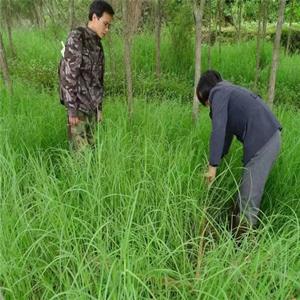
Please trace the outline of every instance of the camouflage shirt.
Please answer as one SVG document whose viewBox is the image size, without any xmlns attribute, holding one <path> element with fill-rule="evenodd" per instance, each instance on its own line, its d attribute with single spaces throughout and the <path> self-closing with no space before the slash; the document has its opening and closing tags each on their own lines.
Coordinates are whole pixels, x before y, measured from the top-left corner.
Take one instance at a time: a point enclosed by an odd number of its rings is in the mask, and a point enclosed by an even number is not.
<svg viewBox="0 0 300 300">
<path fill-rule="evenodd" d="M 60 62 L 59 73 L 59 86 L 61 103 L 65 105 L 68 111 L 69 116 L 77 116 L 78 111 L 88 114 L 94 113 L 98 110 L 102 111 L 102 103 L 104 91 L 103 85 L 104 65 L 104 54 L 100 39 L 92 29 L 80 27 L 70 32 L 65 48 L 64 55 Z"/>
</svg>

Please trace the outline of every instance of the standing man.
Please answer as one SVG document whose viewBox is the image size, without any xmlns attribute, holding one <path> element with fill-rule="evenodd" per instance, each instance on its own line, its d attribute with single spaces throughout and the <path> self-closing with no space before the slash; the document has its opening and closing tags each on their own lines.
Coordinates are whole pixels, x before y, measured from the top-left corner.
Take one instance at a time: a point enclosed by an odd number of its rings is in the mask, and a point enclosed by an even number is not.
<svg viewBox="0 0 300 300">
<path fill-rule="evenodd" d="M 91 3 L 89 11 L 89 20 L 86 27 L 79 27 L 70 32 L 65 47 L 64 54 L 59 66 L 60 94 L 61 103 L 66 107 L 68 115 L 68 137 L 73 149 L 80 151 L 88 146 L 94 144 L 94 132 L 97 122 L 102 122 L 102 106 L 104 91 L 104 84 L 103 80 L 104 74 L 104 54 L 101 39 L 107 34 L 114 15 L 113 8 L 104 1 L 96 0 Z"/>
<path fill-rule="evenodd" d="M 197 88 L 197 95 L 200 102 L 204 105 L 210 108 L 210 116 L 212 120 L 212 131 L 210 141 L 210 151 L 208 171 L 206 175 L 210 183 L 215 179 L 218 165 L 219 165 L 223 156 L 227 154 L 234 136 L 243 144 L 243 155 L 244 171 L 239 193 L 231 220 L 231 228 L 235 234 L 239 235 L 248 228 L 240 225 L 241 217 L 245 217 L 247 225 L 254 226 L 257 224 L 261 201 L 265 185 L 273 164 L 277 157 L 280 149 L 281 137 L 281 126 L 271 111 L 261 98 L 250 91 L 241 87 L 222 80 L 221 75 L 216 71 L 210 70 L 201 75 Z"/>
</svg>

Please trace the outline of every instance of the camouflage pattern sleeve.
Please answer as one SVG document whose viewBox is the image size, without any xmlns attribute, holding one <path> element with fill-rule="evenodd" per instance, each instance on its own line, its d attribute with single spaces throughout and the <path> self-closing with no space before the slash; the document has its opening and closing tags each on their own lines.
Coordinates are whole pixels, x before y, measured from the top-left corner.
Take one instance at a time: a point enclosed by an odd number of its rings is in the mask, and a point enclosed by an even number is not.
<svg viewBox="0 0 300 300">
<path fill-rule="evenodd" d="M 65 63 L 64 66 L 65 67 L 64 72 L 64 84 L 63 84 L 65 92 L 65 104 L 67 107 L 69 116 L 76 116 L 77 110 L 76 100 L 78 87 L 78 80 L 82 58 L 82 42 L 81 31 L 75 30 L 70 33 L 65 47 L 64 58 Z"/>
<path fill-rule="evenodd" d="M 104 88 L 104 71 L 105 73 L 104 52 L 103 47 L 101 41 L 100 44 L 100 59 L 101 57 L 99 64 L 100 62 L 99 71 L 99 75 L 100 82 L 102 89 L 101 101 L 99 102 L 98 109 L 100 111 L 102 111 L 103 104 Z"/>
</svg>

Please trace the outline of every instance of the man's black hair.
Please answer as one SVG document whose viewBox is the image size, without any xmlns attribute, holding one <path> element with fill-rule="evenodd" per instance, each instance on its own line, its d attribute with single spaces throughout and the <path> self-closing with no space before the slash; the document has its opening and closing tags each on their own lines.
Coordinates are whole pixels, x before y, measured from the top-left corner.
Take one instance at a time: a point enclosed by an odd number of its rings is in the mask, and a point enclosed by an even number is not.
<svg viewBox="0 0 300 300">
<path fill-rule="evenodd" d="M 114 11 L 111 5 L 104 1 L 100 0 L 96 0 L 91 3 L 89 11 L 89 20 L 91 21 L 94 14 L 96 14 L 98 18 L 102 17 L 103 13 L 107 13 L 112 16 L 114 15 Z"/>
<path fill-rule="evenodd" d="M 222 81 L 222 77 L 221 77 L 220 73 L 214 70 L 208 70 L 202 74 L 199 80 L 196 91 L 199 101 L 205 106 L 209 96 L 211 90 L 218 82 Z"/>
</svg>

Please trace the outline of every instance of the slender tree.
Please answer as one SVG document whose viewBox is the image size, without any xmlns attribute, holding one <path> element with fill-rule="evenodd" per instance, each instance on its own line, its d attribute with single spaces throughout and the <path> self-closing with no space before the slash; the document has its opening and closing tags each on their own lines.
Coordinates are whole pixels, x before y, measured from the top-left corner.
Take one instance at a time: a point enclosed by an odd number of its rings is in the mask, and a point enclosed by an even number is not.
<svg viewBox="0 0 300 300">
<path fill-rule="evenodd" d="M 202 20 L 205 3 L 205 0 L 194 0 L 193 5 L 194 12 L 195 26 L 196 30 L 195 31 L 195 71 L 194 88 L 193 109 L 193 120 L 196 122 L 198 118 L 199 106 L 199 102 L 197 98 L 196 91 L 197 84 L 201 73 L 201 54 L 202 32 Z"/>
<path fill-rule="evenodd" d="M 156 54 L 156 77 L 159 79 L 161 75 L 161 18 L 161 11 L 162 7 L 161 4 L 161 0 L 155 0 L 155 34 Z"/>
<path fill-rule="evenodd" d="M 74 24 L 72 25 L 70 24 L 74 21 L 71 22 L 72 9 L 70 8 L 71 4 L 71 1 L 75 1 L 76 0 L 71 0 L 65 3 L 64 1 L 56 0 L 48 0 L 43 2 L 43 7 L 44 13 L 46 13 L 49 15 L 51 22 L 57 25 L 65 25 L 65 23 L 68 23 L 69 27 L 74 26 Z M 32 9 L 33 11 L 32 4 L 26 7 L 28 11 L 27 14 L 32 15 Z M 76 21 L 75 16 L 75 11 L 74 14 L 74 18 Z"/>
<path fill-rule="evenodd" d="M 287 42 L 285 50 L 285 53 L 286 55 L 289 54 L 290 43 L 291 39 L 292 28 L 292 24 L 294 16 L 294 12 L 295 0 L 292 0 L 291 5 L 289 20 L 289 24 L 288 33 Z"/>
<path fill-rule="evenodd" d="M 33 4 L 33 7 L 32 11 L 34 18 L 34 22 L 36 23 L 37 27 L 41 27 L 41 23 L 40 16 L 38 10 L 38 8 L 36 4 Z"/>
<path fill-rule="evenodd" d="M 11 0 L 2 0 L 0 3 L 0 9 L 1 13 L 0 14 L 2 21 L 3 26 L 6 27 L 8 38 L 9 48 L 11 52 L 15 57 L 16 53 L 13 42 L 12 31 L 12 22 L 14 14 L 14 5 L 15 3 Z"/>
<path fill-rule="evenodd" d="M 45 2 L 45 8 L 47 12 L 48 13 L 50 18 L 51 18 L 52 22 L 56 22 L 57 20 L 56 21 L 56 16 L 55 9 L 54 0 L 50 0 L 50 1 Z"/>
<path fill-rule="evenodd" d="M 75 5 L 74 0 L 69 0 L 69 28 L 72 30 L 74 28 L 75 24 Z"/>
<path fill-rule="evenodd" d="M 208 45 L 208 52 L 207 56 L 208 62 L 208 68 L 211 69 L 211 64 L 212 66 L 211 59 L 211 46 L 212 40 L 211 42 L 212 35 L 212 31 L 211 33 L 212 27 L 212 0 L 208 0 L 207 6 L 208 12 Z"/>
<path fill-rule="evenodd" d="M 238 0 L 238 18 L 237 35 L 237 39 L 239 44 L 241 40 L 241 33 L 242 17 L 242 13 L 243 3 L 242 1 L 244 0 Z"/>
<path fill-rule="evenodd" d="M 270 0 L 263 0 L 262 2 L 263 6 L 262 15 L 263 13 L 262 17 L 263 21 L 262 22 L 262 41 L 263 47 L 265 43 L 265 39 L 267 30 L 268 20 L 268 16 L 270 5 Z"/>
<path fill-rule="evenodd" d="M 219 62 L 221 62 L 221 42 L 222 36 L 221 38 L 222 30 L 222 21 L 223 17 L 222 8 L 222 0 L 217 0 L 217 13 L 216 15 L 217 19 L 216 23 L 217 27 L 217 32 L 218 46 Z"/>
<path fill-rule="evenodd" d="M 261 67 L 260 68 L 261 51 L 263 30 L 262 26 L 263 26 L 262 22 L 263 16 L 264 4 L 262 0 L 260 0 L 258 4 L 258 26 L 257 33 L 256 52 L 256 67 L 254 83 L 254 90 L 257 91 L 257 86 L 259 79 L 260 75 L 260 71 Z"/>
<path fill-rule="evenodd" d="M 9 92 L 12 94 L 12 83 L 10 78 L 8 66 L 6 56 L 3 40 L 1 31 L 0 34 L 0 66 L 2 73 L 4 81 Z"/>
<path fill-rule="evenodd" d="M 115 55 L 113 39 L 112 34 L 110 31 L 107 36 L 108 46 L 109 49 L 108 50 L 110 66 L 111 74 L 113 79 L 117 78 L 116 77 L 116 66 Z M 111 0 L 107 2 L 109 2 L 115 11 L 117 10 L 117 0 Z"/>
<path fill-rule="evenodd" d="M 282 31 L 282 29 L 284 21 L 284 12 L 285 8 L 286 0 L 280 0 L 279 6 L 278 19 L 276 29 L 276 33 L 274 43 L 273 51 L 272 64 L 269 82 L 268 97 L 268 102 L 271 107 L 273 106 L 275 93 L 275 89 L 277 70 L 279 62 L 280 50 L 280 43 Z"/>
<path fill-rule="evenodd" d="M 132 73 L 131 57 L 132 45 L 132 40 L 134 32 L 137 28 L 141 12 L 141 0 L 123 0 L 122 4 L 123 22 L 124 47 L 124 58 L 126 79 L 127 93 L 128 110 L 129 118 L 131 118 L 133 111 L 133 96 Z"/>
</svg>

